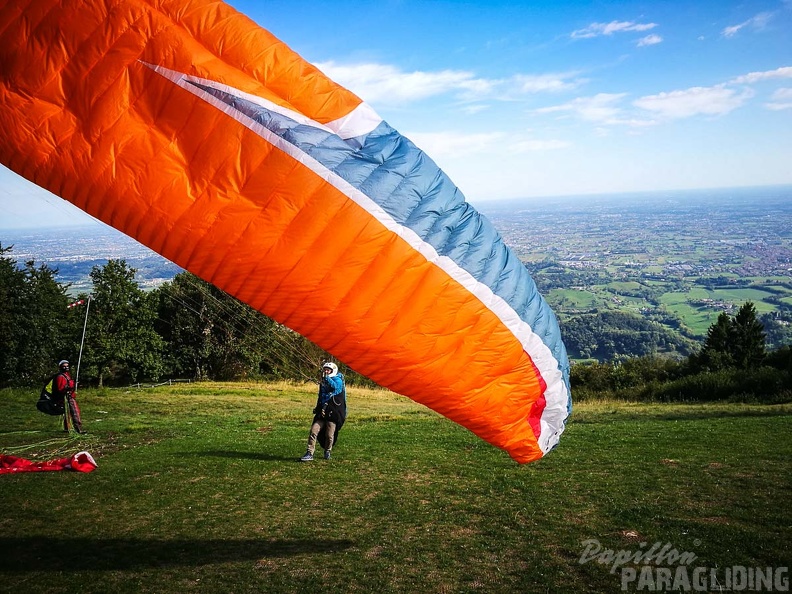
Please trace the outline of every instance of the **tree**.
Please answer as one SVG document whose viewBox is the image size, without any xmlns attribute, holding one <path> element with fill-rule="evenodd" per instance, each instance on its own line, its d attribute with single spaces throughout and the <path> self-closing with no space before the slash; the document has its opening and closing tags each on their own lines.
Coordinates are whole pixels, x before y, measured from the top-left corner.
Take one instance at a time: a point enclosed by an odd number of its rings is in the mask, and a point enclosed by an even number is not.
<svg viewBox="0 0 792 594">
<path fill-rule="evenodd" d="M 24 308 L 25 280 L 24 273 L 16 267 L 16 262 L 11 258 L 4 255 L 12 249 L 0 247 L 0 328 L 4 328 L 0 335 L 0 386 L 12 385 L 19 371 L 19 358 L 22 351 L 20 341 L 23 335 L 24 322 L 22 314 Z"/>
<path fill-rule="evenodd" d="M 263 368 L 275 350 L 275 322 L 212 285 L 185 271 L 177 275 L 172 282 L 163 284 L 158 290 L 158 313 L 157 330 L 166 342 L 174 372 L 197 379 L 211 379 L 228 380 L 260 376 L 270 370 Z"/>
<path fill-rule="evenodd" d="M 708 330 L 706 342 L 699 355 L 691 358 L 693 366 L 702 369 L 713 371 L 734 367 L 742 369 L 749 369 L 761 365 L 766 356 L 766 348 L 764 328 L 761 322 L 757 318 L 756 310 L 752 302 L 745 302 L 733 319 L 723 311 L 715 322 Z"/>
<path fill-rule="evenodd" d="M 93 284 L 93 301 L 89 318 L 84 356 L 86 375 L 97 380 L 100 387 L 108 380 L 121 381 L 137 381 L 143 378 L 157 379 L 163 371 L 162 349 L 163 341 L 153 328 L 157 313 L 154 300 L 141 290 L 135 281 L 136 270 L 128 266 L 125 260 L 109 260 L 105 266 L 94 266 L 90 274 Z"/>
<path fill-rule="evenodd" d="M 67 310 L 68 298 L 65 286 L 57 282 L 57 270 L 44 265 L 38 266 L 31 259 L 20 268 L 15 260 L 7 255 L 12 249 L 0 247 L 0 349 L 0 386 L 36 384 L 53 371 L 58 360 L 76 355 L 75 341 L 76 317 Z"/>
<path fill-rule="evenodd" d="M 185 376 L 198 380 L 208 379 L 210 375 L 210 361 L 212 354 L 212 342 L 211 335 L 214 324 L 205 295 L 205 291 L 210 291 L 209 285 L 202 286 L 203 281 L 187 272 L 177 275 L 171 282 L 163 284 L 157 291 L 158 303 L 158 318 L 156 324 L 157 332 L 165 339 L 171 369 L 176 375 Z"/>
<path fill-rule="evenodd" d="M 628 357 L 656 355 L 667 353 L 689 353 L 693 348 L 688 339 L 664 327 L 658 323 L 632 314 L 621 312 L 603 312 L 603 313 L 579 315 L 560 320 L 561 331 L 568 352 L 573 359 L 596 359 L 601 362 Z"/>
<path fill-rule="evenodd" d="M 780 309 L 772 313 L 761 314 L 758 319 L 763 324 L 768 350 L 778 349 L 787 346 L 792 345 L 792 314 L 788 311 L 784 311 Z M 786 305 L 782 301 L 781 305 Z"/>
<path fill-rule="evenodd" d="M 696 367 L 713 371 L 730 367 L 734 365 L 734 360 L 732 352 L 733 323 L 731 317 L 725 312 L 721 312 L 715 323 L 711 325 L 707 332 L 707 337 L 704 345 L 699 354 L 691 359 Z"/>
<path fill-rule="evenodd" d="M 749 301 L 743 304 L 734 318 L 732 326 L 732 356 L 737 367 L 747 369 L 761 365 L 766 356 L 766 348 L 764 328 L 757 318 L 757 313 L 753 303 Z"/>
<path fill-rule="evenodd" d="M 188 272 L 177 274 L 172 282 L 163 284 L 157 291 L 159 298 L 157 330 L 166 342 L 170 365 L 175 374 L 200 379 L 227 380 L 257 377 L 276 379 L 313 379 L 321 363 L 329 359 L 329 354 L 299 334 L 278 323 L 228 294 Z M 345 367 L 341 367 L 349 383 L 376 385 Z"/>
<path fill-rule="evenodd" d="M 33 261 L 28 261 L 25 266 L 24 272 L 27 280 L 27 308 L 23 341 L 25 356 L 22 361 L 24 372 L 21 379 L 32 381 L 44 377 L 54 372 L 57 361 L 77 355 L 78 349 L 76 341 L 78 337 L 76 316 L 67 308 L 69 298 L 65 292 L 67 288 L 56 281 L 57 271 L 45 265 L 36 267 Z"/>
</svg>

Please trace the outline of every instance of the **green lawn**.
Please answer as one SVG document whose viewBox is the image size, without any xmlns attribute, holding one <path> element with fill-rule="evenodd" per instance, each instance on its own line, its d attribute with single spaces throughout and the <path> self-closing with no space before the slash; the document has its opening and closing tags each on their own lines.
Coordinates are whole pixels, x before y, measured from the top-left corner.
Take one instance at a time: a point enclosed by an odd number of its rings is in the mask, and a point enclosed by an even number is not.
<svg viewBox="0 0 792 594">
<path fill-rule="evenodd" d="M 681 293 L 667 293 L 663 294 L 660 301 L 668 310 L 674 313 L 682 319 L 683 323 L 695 333 L 699 335 L 705 336 L 708 329 L 717 319 L 719 312 L 713 309 L 702 307 L 694 307 L 688 303 L 688 298 L 695 299 L 707 298 L 707 292 L 703 289 L 694 289 L 687 294 Z"/>
<path fill-rule="evenodd" d="M 762 300 L 773 295 L 772 293 L 758 289 L 746 288 L 737 288 L 733 289 L 716 289 L 710 292 L 711 298 L 730 302 L 734 303 L 737 307 L 748 301 L 753 301 L 758 313 L 763 313 L 773 311 L 777 308 L 770 304 L 764 303 Z"/>
<path fill-rule="evenodd" d="M 40 460 L 88 449 L 100 465 L 94 473 L 36 473 L 0 476 L 0 592 L 218 592 L 621 592 L 620 572 L 595 561 L 580 563 L 586 541 L 597 541 L 605 549 L 637 552 L 659 543 L 696 555 L 695 567 L 789 567 L 792 560 L 789 538 L 792 533 L 792 407 L 727 404 L 689 405 L 579 404 L 558 449 L 539 462 L 522 466 L 458 426 L 408 400 L 383 391 L 349 390 L 350 417 L 331 460 L 300 464 L 314 395 L 310 386 L 203 383 L 143 390 L 86 391 L 80 395 L 88 435 L 74 439 L 58 433 L 56 420 L 36 412 L 34 391 L 0 390 L 0 411 L 5 421 L 0 437 L 0 451 Z"/>
<path fill-rule="evenodd" d="M 613 289 L 618 292 L 627 291 L 633 291 L 641 289 L 642 285 L 635 281 L 614 281 L 603 286 Z"/>
<path fill-rule="evenodd" d="M 703 305 L 691 305 L 692 301 L 711 299 L 717 302 L 731 303 L 735 306 L 735 310 L 748 301 L 752 301 L 757 312 L 761 314 L 778 310 L 776 305 L 761 300 L 766 297 L 771 296 L 770 292 L 749 288 L 721 289 L 709 290 L 698 287 L 685 293 L 671 292 L 663 294 L 660 302 L 681 318 L 684 324 L 699 335 L 705 335 L 710 325 L 714 323 L 722 309 Z"/>
</svg>

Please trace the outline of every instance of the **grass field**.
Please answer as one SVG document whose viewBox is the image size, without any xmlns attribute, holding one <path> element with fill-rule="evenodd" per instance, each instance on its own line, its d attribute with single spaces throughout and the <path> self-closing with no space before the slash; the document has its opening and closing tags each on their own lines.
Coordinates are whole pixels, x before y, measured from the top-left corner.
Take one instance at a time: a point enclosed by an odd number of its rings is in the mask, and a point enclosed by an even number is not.
<svg viewBox="0 0 792 594">
<path fill-rule="evenodd" d="M 595 310 L 601 313 L 607 311 L 618 311 L 640 315 L 657 310 L 656 296 L 651 299 L 641 291 L 645 286 L 660 291 L 659 303 L 669 312 L 678 317 L 687 330 L 703 338 L 720 313 L 726 310 L 727 304 L 733 306 L 732 315 L 746 302 L 751 301 L 760 315 L 779 311 L 777 300 L 792 305 L 792 292 L 779 280 L 772 278 L 755 279 L 758 287 L 743 287 L 708 289 L 703 286 L 695 286 L 696 278 L 686 280 L 695 285 L 685 291 L 667 290 L 675 283 L 655 281 L 635 281 L 623 280 L 602 284 L 588 285 L 584 288 L 555 288 L 546 292 L 545 297 L 554 310 L 568 317 Z M 675 327 L 667 326 L 673 332 L 678 331 Z M 762 286 L 761 282 L 767 283 L 767 287 Z"/>
<path fill-rule="evenodd" d="M 36 412 L 33 391 L 0 390 L 0 452 L 36 459 L 59 457 L 85 449 L 94 454 L 99 466 L 95 473 L 34 473 L 0 476 L 0 592 L 28 593 L 93 592 L 312 592 L 621 592 L 621 571 L 602 555 L 581 564 L 585 546 L 636 553 L 658 544 L 696 556 L 690 567 L 789 567 L 792 562 L 792 405 L 639 405 L 604 402 L 579 404 L 557 450 L 539 462 L 522 466 L 463 429 L 408 400 L 383 391 L 349 389 L 350 416 L 331 460 L 300 463 L 315 395 L 309 386 L 201 383 L 142 390 L 86 391 L 79 396 L 88 435 L 72 438 L 59 433 L 55 419 Z M 667 559 L 649 566 L 678 566 Z"/>
<path fill-rule="evenodd" d="M 676 314 L 690 330 L 699 335 L 705 336 L 708 329 L 717 319 L 719 312 L 712 308 L 692 305 L 687 301 L 690 299 L 702 299 L 707 298 L 708 292 L 703 289 L 694 289 L 687 293 L 665 293 L 660 300 L 663 305 L 670 311 Z"/>
</svg>

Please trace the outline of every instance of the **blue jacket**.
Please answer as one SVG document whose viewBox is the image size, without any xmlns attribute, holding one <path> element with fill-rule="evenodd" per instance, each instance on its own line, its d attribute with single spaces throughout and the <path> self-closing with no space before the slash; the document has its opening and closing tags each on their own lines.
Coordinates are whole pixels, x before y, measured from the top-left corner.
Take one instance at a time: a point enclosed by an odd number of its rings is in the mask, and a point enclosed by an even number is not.
<svg viewBox="0 0 792 594">
<path fill-rule="evenodd" d="M 339 373 L 332 377 L 326 377 L 320 382 L 319 389 L 317 406 L 321 407 L 328 402 L 334 397 L 343 394 L 345 387 L 343 375 Z"/>
</svg>

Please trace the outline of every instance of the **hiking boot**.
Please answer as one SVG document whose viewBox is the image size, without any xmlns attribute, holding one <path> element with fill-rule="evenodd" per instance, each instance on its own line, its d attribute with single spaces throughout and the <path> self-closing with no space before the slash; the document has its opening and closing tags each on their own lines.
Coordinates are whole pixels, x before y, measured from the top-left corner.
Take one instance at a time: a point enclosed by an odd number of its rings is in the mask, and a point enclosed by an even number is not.
<svg viewBox="0 0 792 594">
<path fill-rule="evenodd" d="M 327 460 L 331 459 L 331 452 L 330 450 L 326 450 L 324 453 L 324 459 Z"/>
<path fill-rule="evenodd" d="M 300 461 L 305 462 L 312 461 L 313 459 L 313 454 L 309 452 L 306 452 L 304 456 L 300 458 Z"/>
</svg>

